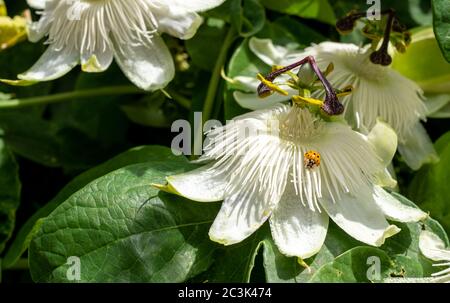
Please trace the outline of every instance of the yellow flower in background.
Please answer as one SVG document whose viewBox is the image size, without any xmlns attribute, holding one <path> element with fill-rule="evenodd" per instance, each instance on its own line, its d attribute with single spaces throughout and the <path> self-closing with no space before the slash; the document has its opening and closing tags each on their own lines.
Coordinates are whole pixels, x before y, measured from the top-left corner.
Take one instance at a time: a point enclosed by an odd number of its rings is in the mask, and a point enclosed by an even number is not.
<svg viewBox="0 0 450 303">
<path fill-rule="evenodd" d="M 26 40 L 27 36 L 27 18 L 20 16 L 15 16 L 14 18 L 10 18 L 7 14 L 6 6 L 2 0 L 0 0 L 0 51 L 9 48 L 22 41 Z"/>
</svg>

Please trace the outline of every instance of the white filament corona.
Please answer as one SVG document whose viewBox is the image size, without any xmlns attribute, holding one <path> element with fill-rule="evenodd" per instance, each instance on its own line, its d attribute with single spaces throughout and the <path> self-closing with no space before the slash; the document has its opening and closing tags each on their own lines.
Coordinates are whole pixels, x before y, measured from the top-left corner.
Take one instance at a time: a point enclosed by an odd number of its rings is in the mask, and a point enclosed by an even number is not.
<svg viewBox="0 0 450 303">
<path fill-rule="evenodd" d="M 352 44 L 325 42 L 307 48 L 303 51 L 293 50 L 272 44 L 271 40 L 252 38 L 249 43 L 250 48 L 261 60 L 270 65 L 288 65 L 307 56 L 313 56 L 321 70 L 325 70 L 330 63 L 334 64 L 334 69 L 327 77 L 334 87 L 340 89 L 350 85 L 354 88 L 353 92 L 341 100 L 345 106 L 345 116 L 347 120 L 355 129 L 365 132 L 371 130 L 379 118 L 391 125 L 398 135 L 400 152 L 409 166 L 414 169 L 418 169 L 424 163 L 436 161 L 438 157 L 428 136 L 420 121 L 425 120 L 426 108 L 424 102 L 422 91 L 418 85 L 389 67 L 373 64 L 369 57 L 371 52 L 368 47 L 362 48 Z M 240 75 L 233 80 L 242 84 L 244 89 L 254 93 L 235 92 L 234 96 L 240 105 L 247 108 L 254 109 L 289 99 L 285 96 L 274 95 L 264 100 L 259 99 L 255 92 L 258 82 L 251 78 Z M 322 97 L 319 92 L 318 98 Z"/>
<path fill-rule="evenodd" d="M 23 81 L 46 81 L 55 79 L 67 73 L 80 62 L 85 72 L 101 72 L 107 69 L 114 58 L 129 79 L 139 87 L 148 90 L 154 90 L 162 88 L 170 82 L 174 75 L 174 64 L 170 53 L 159 34 L 166 33 L 181 39 L 189 39 L 195 34 L 203 19 L 196 12 L 207 10 L 220 4 L 225 0 L 193 0 L 189 1 L 173 0 L 27 0 L 30 5 L 42 10 L 40 21 L 30 24 L 29 31 L 29 39 L 35 42 L 47 36 L 46 42 L 49 46 L 46 52 L 30 70 L 18 76 Z"/>
<path fill-rule="evenodd" d="M 377 185 L 382 180 L 387 180 L 385 168 L 396 150 L 396 135 L 386 124 L 378 123 L 367 137 L 351 129 L 348 125 L 338 122 L 327 122 L 300 107 L 280 104 L 268 109 L 252 112 L 235 118 L 234 122 L 223 127 L 215 129 L 208 133 L 208 144 L 205 148 L 205 154 L 199 159 L 210 163 L 199 169 L 180 175 L 168 177 L 168 190 L 193 200 L 206 202 L 224 200 L 222 207 L 210 230 L 211 240 L 228 245 L 241 241 L 250 235 L 269 218 L 273 237 L 281 252 L 289 256 L 309 257 L 316 253 L 322 245 L 326 235 L 329 217 L 354 238 L 379 247 L 386 239 L 399 231 L 397 227 L 388 223 L 386 218 L 402 221 L 416 221 L 427 217 L 425 213 L 402 204 Z M 309 150 L 320 156 L 321 162 L 312 167 L 305 166 L 304 159 Z"/>
</svg>

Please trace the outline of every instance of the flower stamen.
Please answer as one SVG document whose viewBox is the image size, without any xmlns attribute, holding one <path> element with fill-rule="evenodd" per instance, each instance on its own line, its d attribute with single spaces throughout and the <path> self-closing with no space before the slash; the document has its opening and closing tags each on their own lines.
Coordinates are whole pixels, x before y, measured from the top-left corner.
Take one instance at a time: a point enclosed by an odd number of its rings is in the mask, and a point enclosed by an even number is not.
<svg viewBox="0 0 450 303">
<path fill-rule="evenodd" d="M 324 112 L 329 115 L 338 115 L 342 114 L 344 110 L 344 106 L 340 102 L 337 96 L 335 91 L 329 82 L 323 74 L 318 67 L 314 57 L 308 56 L 301 60 L 282 68 L 274 70 L 265 77 L 259 74 L 258 78 L 261 82 L 257 90 L 259 96 L 263 98 L 271 94 L 272 89 L 273 85 L 273 81 L 279 76 L 305 64 L 308 63 L 322 84 L 325 90 L 325 99 L 322 104 L 321 107 Z M 326 69 L 330 72 L 333 65 Z M 278 87 L 275 87 L 275 91 L 279 92 Z"/>
</svg>

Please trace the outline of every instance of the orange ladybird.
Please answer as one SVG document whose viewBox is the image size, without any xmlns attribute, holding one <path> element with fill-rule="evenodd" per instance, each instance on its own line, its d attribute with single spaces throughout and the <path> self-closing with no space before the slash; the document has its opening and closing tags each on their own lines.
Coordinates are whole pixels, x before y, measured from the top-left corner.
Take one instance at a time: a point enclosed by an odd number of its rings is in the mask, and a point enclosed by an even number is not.
<svg viewBox="0 0 450 303">
<path fill-rule="evenodd" d="M 321 158 L 319 153 L 315 151 L 311 150 L 311 151 L 306 152 L 304 156 L 304 164 L 307 169 L 313 169 L 319 166 L 320 164 Z"/>
</svg>

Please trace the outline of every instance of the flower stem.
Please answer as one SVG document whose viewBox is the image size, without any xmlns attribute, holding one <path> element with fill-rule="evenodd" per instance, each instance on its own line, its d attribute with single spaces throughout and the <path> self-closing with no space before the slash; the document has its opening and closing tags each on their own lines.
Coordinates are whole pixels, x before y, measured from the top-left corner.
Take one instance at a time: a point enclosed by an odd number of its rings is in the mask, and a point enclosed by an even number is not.
<svg viewBox="0 0 450 303">
<path fill-rule="evenodd" d="M 25 270 L 29 269 L 29 265 L 28 260 L 27 258 L 22 258 L 20 259 L 19 259 L 11 266 L 7 268 L 1 268 L 4 270 Z"/>
<path fill-rule="evenodd" d="M 147 92 L 138 88 L 134 86 L 129 85 L 127 86 L 116 86 L 96 88 L 94 89 L 79 90 L 45 96 L 36 97 L 19 99 L 13 99 L 2 101 L 0 101 L 0 109 L 4 109 L 21 108 L 31 106 L 47 104 L 57 103 L 79 98 L 97 97 L 104 96 L 120 95 L 133 94 L 143 94 Z"/>
<path fill-rule="evenodd" d="M 191 101 L 187 98 L 180 94 L 172 90 L 168 90 L 169 95 L 171 96 L 173 100 L 179 104 L 181 106 L 186 109 L 191 109 Z"/>
<path fill-rule="evenodd" d="M 203 108 L 203 122 L 209 120 L 214 107 L 214 103 L 218 87 L 221 77 L 221 71 L 224 65 L 227 58 L 228 51 L 232 44 L 235 38 L 235 31 L 232 26 L 228 31 L 224 41 L 220 52 L 218 57 L 214 68 L 212 74 L 209 84 L 206 97 Z"/>
<path fill-rule="evenodd" d="M 215 101 L 218 88 L 221 78 L 222 70 L 226 60 L 229 49 L 234 41 L 236 33 L 233 27 L 230 27 L 228 31 L 224 41 L 220 52 L 213 70 L 208 87 L 207 93 L 203 107 L 202 112 L 202 123 L 195 127 L 194 132 L 194 138 L 193 153 L 191 156 L 191 160 L 197 158 L 198 152 L 202 152 L 203 134 L 203 124 L 210 119 L 213 111 Z"/>
</svg>

